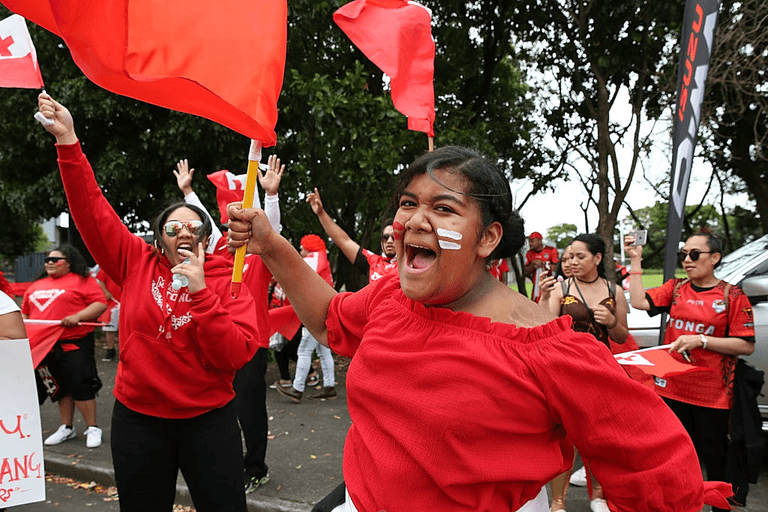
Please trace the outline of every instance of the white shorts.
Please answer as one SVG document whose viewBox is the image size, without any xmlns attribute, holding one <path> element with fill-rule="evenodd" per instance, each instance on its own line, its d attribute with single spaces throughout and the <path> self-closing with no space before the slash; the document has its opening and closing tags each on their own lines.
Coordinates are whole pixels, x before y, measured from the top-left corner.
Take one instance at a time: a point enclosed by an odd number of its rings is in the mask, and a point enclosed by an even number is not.
<svg viewBox="0 0 768 512">
<path fill-rule="evenodd" d="M 110 319 L 108 323 L 102 327 L 103 332 L 117 332 L 118 330 L 119 318 L 120 304 L 118 304 L 112 308 L 110 314 Z"/>
</svg>

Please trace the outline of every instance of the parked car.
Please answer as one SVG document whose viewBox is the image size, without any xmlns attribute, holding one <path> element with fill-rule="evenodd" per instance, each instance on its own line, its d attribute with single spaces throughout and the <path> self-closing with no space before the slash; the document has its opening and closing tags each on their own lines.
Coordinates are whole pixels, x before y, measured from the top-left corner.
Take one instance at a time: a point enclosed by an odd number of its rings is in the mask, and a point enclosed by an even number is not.
<svg viewBox="0 0 768 512">
<path fill-rule="evenodd" d="M 761 369 L 768 380 L 768 235 L 747 244 L 723 257 L 721 264 L 715 270 L 715 276 L 740 287 L 749 298 L 752 305 L 755 330 L 755 350 L 753 354 L 744 358 L 751 364 Z M 659 335 L 661 316 L 649 317 L 647 312 L 634 309 L 630 306 L 627 319 L 630 332 L 641 348 L 661 344 Z M 768 398 L 765 393 L 758 399 L 763 421 L 763 430 L 768 432 Z M 628 291 L 627 300 L 629 304 Z"/>
</svg>

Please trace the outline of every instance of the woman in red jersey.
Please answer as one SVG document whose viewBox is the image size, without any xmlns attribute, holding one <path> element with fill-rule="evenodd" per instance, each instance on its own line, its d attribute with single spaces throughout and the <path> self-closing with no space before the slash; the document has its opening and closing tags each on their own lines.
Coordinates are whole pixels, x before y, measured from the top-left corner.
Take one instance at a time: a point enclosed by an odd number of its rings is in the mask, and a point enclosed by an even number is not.
<svg viewBox="0 0 768 512">
<path fill-rule="evenodd" d="M 60 320 L 65 329 L 62 335 L 36 370 L 36 376 L 41 404 L 45 397 L 46 393 L 58 404 L 62 425 L 44 441 L 46 445 L 55 445 L 77 437 L 73 424 L 75 407 L 80 411 L 87 426 L 85 432 L 87 448 L 96 448 L 102 444 L 102 430 L 97 426 L 95 396 L 101 385 L 96 366 L 94 354 L 94 326 L 79 326 L 80 322 L 93 321 L 107 309 L 107 301 L 96 280 L 89 276 L 86 261 L 76 248 L 65 244 L 50 252 L 45 259 L 45 266 L 39 278 L 31 284 L 25 293 L 22 308 L 23 317 L 35 320 Z"/>
<path fill-rule="evenodd" d="M 345 498 L 340 510 L 366 512 L 384 510 L 499 511 L 548 511 L 545 484 L 572 464 L 573 449 L 566 436 L 592 461 L 593 469 L 604 485 L 606 498 L 617 510 L 698 511 L 703 507 L 704 488 L 692 443 L 673 415 L 655 394 L 632 381 L 592 336 L 572 331 L 568 317 L 558 318 L 490 276 L 487 261 L 513 255 L 525 241 L 522 220 L 513 210 L 509 184 L 502 171 L 474 151 L 457 147 L 444 147 L 423 155 L 401 173 L 396 195 L 398 209 L 393 224 L 399 273 L 385 276 L 356 293 L 338 293 L 306 264 L 288 242 L 272 230 L 262 210 L 230 206 L 230 247 L 247 246 L 249 252 L 259 253 L 286 292 L 300 318 L 316 339 L 341 355 L 352 358 L 347 377 L 347 398 L 352 425 L 346 437 L 344 458 Z M 648 452 L 663 453 L 664 457 L 647 457 Z M 583 350 L 591 343 L 596 350 Z"/>
<path fill-rule="evenodd" d="M 671 345 L 669 350 L 677 360 L 711 369 L 654 379 L 656 391 L 672 409 L 686 428 L 699 452 L 710 480 L 724 480 L 729 414 L 733 399 L 733 379 L 737 356 L 753 354 L 755 337 L 751 306 L 747 298 L 739 288 L 716 278 L 715 271 L 723 256 L 723 241 L 707 230 L 701 230 L 688 239 L 678 256 L 687 275 L 686 279 L 674 278 L 655 289 L 645 290 L 642 281 L 642 246 L 626 245 L 634 241 L 632 237 L 625 238 L 625 251 L 631 260 L 630 287 L 630 302 L 634 308 L 646 310 L 651 316 L 664 312 L 669 314 L 664 341 Z"/>
</svg>

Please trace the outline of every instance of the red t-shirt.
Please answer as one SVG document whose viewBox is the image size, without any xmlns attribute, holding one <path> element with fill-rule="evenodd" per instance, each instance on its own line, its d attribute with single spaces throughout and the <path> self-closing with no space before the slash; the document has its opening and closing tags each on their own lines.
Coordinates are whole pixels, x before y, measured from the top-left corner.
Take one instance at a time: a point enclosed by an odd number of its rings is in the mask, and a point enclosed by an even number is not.
<svg viewBox="0 0 768 512">
<path fill-rule="evenodd" d="M 498 280 L 501 280 L 503 274 L 509 272 L 509 267 L 506 259 L 493 260 L 489 266 L 489 271 L 492 276 Z"/>
<path fill-rule="evenodd" d="M 369 282 L 370 282 L 380 279 L 386 275 L 397 271 L 397 261 L 396 257 L 388 258 L 372 252 L 366 249 L 361 249 L 362 254 L 366 259 L 369 266 Z"/>
<path fill-rule="evenodd" d="M 654 315 L 663 312 L 670 313 L 665 334 L 665 344 L 673 343 L 680 335 L 700 335 L 719 337 L 755 338 L 752 309 L 748 299 L 738 287 L 731 285 L 727 312 L 724 294 L 726 282 L 720 281 L 715 287 L 708 289 L 695 289 L 690 282 L 681 286 L 673 298 L 674 288 L 683 279 L 671 279 L 659 287 L 647 291 L 647 297 L 652 306 L 650 314 Z M 701 348 L 691 350 L 690 356 L 696 365 L 712 369 L 712 371 L 699 371 L 669 376 L 665 379 L 655 378 L 657 393 L 664 397 L 695 405 L 719 409 L 730 409 L 733 397 L 733 374 L 737 357 Z M 679 361 L 685 362 L 680 354 L 673 352 L 673 357 Z"/>
<path fill-rule="evenodd" d="M 21 309 L 23 314 L 31 319 L 46 320 L 60 320 L 67 316 L 74 314 L 84 309 L 93 303 L 107 304 L 107 300 L 95 279 L 90 277 L 84 278 L 72 272 L 60 277 L 46 277 L 33 282 L 25 293 Z M 94 327 L 88 326 L 74 326 L 65 329 L 60 339 L 65 340 L 79 339 L 94 331 Z"/>
<path fill-rule="evenodd" d="M 553 265 L 559 261 L 558 250 L 552 247 L 546 246 L 540 252 L 536 252 L 530 249 L 526 254 L 526 265 L 528 265 L 535 260 L 549 261 Z M 543 269 L 535 269 L 532 279 L 534 287 L 531 299 L 538 303 L 540 297 L 540 291 L 538 285 L 539 276 Z"/>
<path fill-rule="evenodd" d="M 523 328 L 440 307 L 426 307 L 407 298 L 400 288 L 399 275 L 393 274 L 370 284 L 357 293 L 341 293 L 331 300 L 326 323 L 329 346 L 336 353 L 353 358 L 347 376 L 347 399 L 352 425 L 346 437 L 343 466 L 345 482 L 357 510 L 437 510 L 449 512 L 515 510 L 539 493 L 546 483 L 572 465 L 573 443 L 590 464 L 614 510 L 655 511 L 698 511 L 702 506 L 702 477 L 693 443 L 670 409 L 653 392 L 629 379 L 613 358 L 591 335 L 572 332 L 568 316 L 538 327 Z"/>
</svg>

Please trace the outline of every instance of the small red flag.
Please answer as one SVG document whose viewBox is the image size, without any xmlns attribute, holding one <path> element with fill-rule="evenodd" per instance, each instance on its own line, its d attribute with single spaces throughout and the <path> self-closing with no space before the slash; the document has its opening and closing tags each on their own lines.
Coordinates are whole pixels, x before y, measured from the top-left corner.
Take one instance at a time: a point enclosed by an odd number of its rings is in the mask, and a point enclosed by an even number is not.
<svg viewBox="0 0 768 512">
<path fill-rule="evenodd" d="M 207 175 L 207 177 L 216 187 L 217 203 L 219 208 L 221 225 L 228 223 L 227 205 L 232 202 L 243 201 L 246 180 L 247 174 L 236 175 L 226 170 L 222 170 Z M 253 206 L 261 208 L 257 186 L 254 192 Z"/>
<path fill-rule="evenodd" d="M 408 116 L 408 129 L 424 132 L 433 138 L 435 117 L 434 96 L 434 72 L 435 44 L 431 34 L 431 12 L 425 7 L 413 1 L 401 0 L 355 0 L 338 9 L 333 16 L 335 22 L 364 54 L 389 77 L 393 102 L 398 111 Z"/>
<path fill-rule="evenodd" d="M 11 10 L 55 33 L 65 41 L 78 67 L 96 84 L 112 92 L 171 109 L 205 117 L 269 146 L 276 143 L 277 101 L 283 81 L 287 35 L 287 0 L 220 0 L 213 2 L 201 0 L 118 0 L 102 1 L 80 0 L 0 0 Z"/>
<path fill-rule="evenodd" d="M 25 20 L 22 16 L 15 14 L 0 21 L 0 87 L 31 88 L 40 88 L 44 86 L 36 55 L 35 49 L 28 31 Z"/>
<path fill-rule="evenodd" d="M 631 366 L 641 370 L 647 374 L 659 377 L 685 373 L 693 371 L 712 371 L 713 369 L 692 364 L 679 362 L 668 352 L 670 345 L 663 345 L 644 349 L 621 353 L 614 356 L 619 364 Z"/>
<path fill-rule="evenodd" d="M 25 322 L 25 327 L 30 344 L 33 366 L 36 368 L 50 351 L 64 332 L 65 327 L 60 324 L 52 324 L 30 323 Z"/>
</svg>

